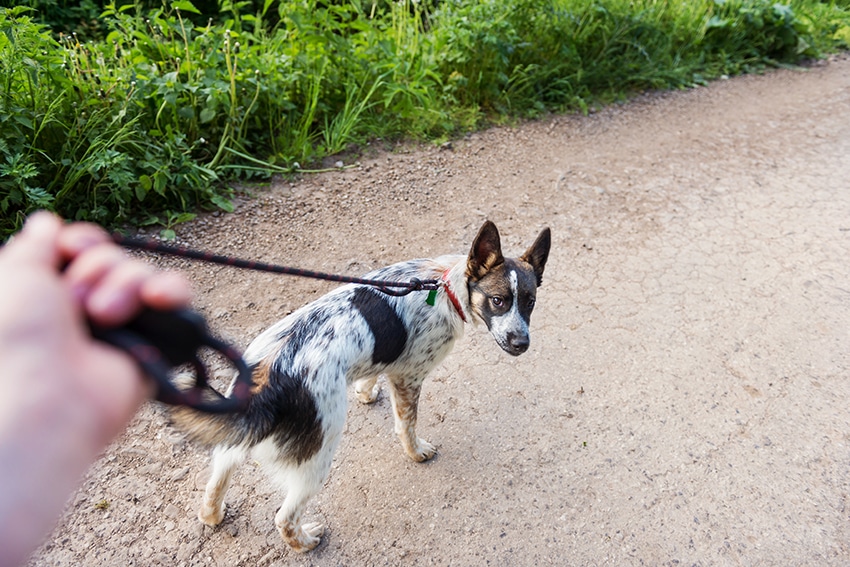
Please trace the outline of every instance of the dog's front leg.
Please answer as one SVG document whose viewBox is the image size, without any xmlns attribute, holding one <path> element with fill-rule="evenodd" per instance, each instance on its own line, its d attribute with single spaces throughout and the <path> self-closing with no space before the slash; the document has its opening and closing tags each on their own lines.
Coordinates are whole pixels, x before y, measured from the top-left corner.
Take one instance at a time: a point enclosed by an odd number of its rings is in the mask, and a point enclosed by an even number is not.
<svg viewBox="0 0 850 567">
<path fill-rule="evenodd" d="M 377 399 L 380 391 L 379 386 L 377 383 L 378 375 L 375 375 L 368 378 L 357 380 L 355 383 L 355 392 L 358 399 L 361 403 L 368 404 L 374 403 Z"/>
<path fill-rule="evenodd" d="M 422 379 L 412 380 L 402 380 L 390 376 L 388 381 L 390 388 L 391 400 L 395 418 L 395 430 L 408 456 L 415 461 L 420 462 L 430 459 L 436 452 L 436 448 L 430 443 L 418 437 L 415 430 L 416 426 L 419 396 L 421 391 Z"/>
</svg>

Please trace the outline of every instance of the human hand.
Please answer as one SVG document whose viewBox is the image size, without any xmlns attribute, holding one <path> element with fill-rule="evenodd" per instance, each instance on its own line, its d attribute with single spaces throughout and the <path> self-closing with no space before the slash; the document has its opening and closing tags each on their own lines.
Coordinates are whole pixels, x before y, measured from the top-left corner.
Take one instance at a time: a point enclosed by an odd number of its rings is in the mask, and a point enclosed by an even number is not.
<svg viewBox="0 0 850 567">
<path fill-rule="evenodd" d="M 145 306 L 166 310 L 186 306 L 191 296 L 188 283 L 178 275 L 155 271 L 152 266 L 126 257 L 97 226 L 80 223 L 65 225 L 55 216 L 38 212 L 28 220 L 23 230 L 0 251 L 0 547 L 3 551 L 0 565 L 22 562 L 44 535 L 86 468 L 123 428 L 152 389 L 133 360 L 123 352 L 89 337 L 87 319 L 104 326 L 119 325 L 129 320 Z"/>
</svg>

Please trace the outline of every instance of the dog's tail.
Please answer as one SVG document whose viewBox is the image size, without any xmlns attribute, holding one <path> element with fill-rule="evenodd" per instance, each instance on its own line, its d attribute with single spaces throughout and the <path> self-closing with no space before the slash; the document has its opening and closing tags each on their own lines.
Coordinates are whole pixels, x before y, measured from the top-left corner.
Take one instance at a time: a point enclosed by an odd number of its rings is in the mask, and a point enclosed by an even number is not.
<svg viewBox="0 0 850 567">
<path fill-rule="evenodd" d="M 308 371 L 303 368 L 295 372 L 289 370 L 286 360 L 276 356 L 268 356 L 252 368 L 253 395 L 244 411 L 231 414 L 205 414 L 188 408 L 176 408 L 173 413 L 173 422 L 194 441 L 210 446 L 222 445 L 251 447 L 270 437 L 274 438 L 282 454 L 300 463 L 312 457 L 325 445 L 323 422 L 315 397 L 308 387 Z"/>
<path fill-rule="evenodd" d="M 185 433 L 191 441 L 207 446 L 227 445 L 231 446 L 245 444 L 252 446 L 269 434 L 269 424 L 255 418 L 255 404 L 253 398 L 244 410 L 238 412 L 217 414 L 203 412 L 187 407 L 176 407 L 171 410 L 170 417 L 171 424 Z M 253 392 L 257 389 L 258 380 L 267 380 L 267 368 L 256 366 L 251 370 L 255 386 Z M 179 388 L 181 382 L 188 382 L 188 379 L 181 380 L 178 376 L 176 380 Z"/>
<path fill-rule="evenodd" d="M 242 413 L 220 414 L 209 414 L 185 407 L 177 407 L 172 410 L 170 416 L 172 424 L 180 430 L 184 432 L 191 441 L 207 446 L 228 445 L 232 446 L 242 444 L 247 441 L 249 445 L 253 443 L 255 436 L 249 434 L 245 426 L 245 417 Z"/>
</svg>

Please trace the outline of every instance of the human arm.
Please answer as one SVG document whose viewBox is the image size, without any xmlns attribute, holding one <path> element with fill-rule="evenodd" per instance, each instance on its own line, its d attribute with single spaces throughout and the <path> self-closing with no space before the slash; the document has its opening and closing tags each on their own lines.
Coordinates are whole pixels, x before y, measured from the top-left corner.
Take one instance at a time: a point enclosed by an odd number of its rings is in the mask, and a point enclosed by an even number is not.
<svg viewBox="0 0 850 567">
<path fill-rule="evenodd" d="M 57 217 L 37 212 L 13 240 L 0 250 L 0 566 L 21 564 L 51 528 L 83 473 L 110 441 L 122 431 L 151 390 L 136 364 L 124 353 L 90 338 L 86 318 L 103 325 L 116 325 L 131 319 L 143 306 L 164 309 L 186 306 L 191 298 L 188 283 L 177 275 L 155 271 L 150 265 L 127 258 L 100 228 L 85 224 L 64 225 Z"/>
</svg>

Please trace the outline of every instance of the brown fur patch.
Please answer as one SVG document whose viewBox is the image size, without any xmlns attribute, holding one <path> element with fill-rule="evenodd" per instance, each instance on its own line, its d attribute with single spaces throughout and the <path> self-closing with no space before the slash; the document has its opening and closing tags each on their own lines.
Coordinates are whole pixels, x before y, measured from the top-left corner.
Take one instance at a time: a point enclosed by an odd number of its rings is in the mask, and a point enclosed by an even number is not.
<svg viewBox="0 0 850 567">
<path fill-rule="evenodd" d="M 408 385 L 396 383 L 394 380 L 391 384 L 395 401 L 394 410 L 396 415 L 402 422 L 415 424 L 417 417 L 418 402 L 421 390 L 421 384 Z"/>
<path fill-rule="evenodd" d="M 174 425 L 185 433 L 192 440 L 203 445 L 212 446 L 231 441 L 235 433 L 230 417 L 227 415 L 207 414 L 185 407 L 177 407 L 171 410 L 171 419 Z"/>
<path fill-rule="evenodd" d="M 501 250 L 500 238 L 496 226 L 490 221 L 486 221 L 481 228 L 472 245 L 467 262 L 467 275 L 470 280 L 475 281 L 481 278 L 504 260 Z"/>
<path fill-rule="evenodd" d="M 505 263 L 487 272 L 485 276 L 475 283 L 476 288 L 480 290 L 485 294 L 489 296 L 499 295 L 503 297 L 508 296 L 512 293 L 510 280 L 505 273 L 507 269 Z"/>
<path fill-rule="evenodd" d="M 477 281 L 470 285 L 470 303 L 473 311 L 483 318 L 488 308 L 487 304 L 490 297 L 496 296 L 505 297 L 511 296 L 512 292 L 510 285 L 510 281 L 505 275 L 506 266 L 503 264 L 486 273 Z"/>
<path fill-rule="evenodd" d="M 548 258 L 551 242 L 551 233 L 548 227 L 542 230 L 535 241 L 523 255 L 518 259 L 529 264 L 536 276 L 538 288 L 542 283 L 542 275 Z"/>
<path fill-rule="evenodd" d="M 251 389 L 251 394 L 256 394 L 268 386 L 272 362 L 274 358 L 270 356 L 266 356 L 253 370 L 252 377 L 253 386 Z"/>
<path fill-rule="evenodd" d="M 284 521 L 282 525 L 278 528 L 283 540 L 297 553 L 304 553 L 315 548 L 319 541 L 318 539 L 305 543 L 302 539 L 303 536 L 306 540 L 306 535 L 301 527 L 289 521 Z"/>
</svg>

